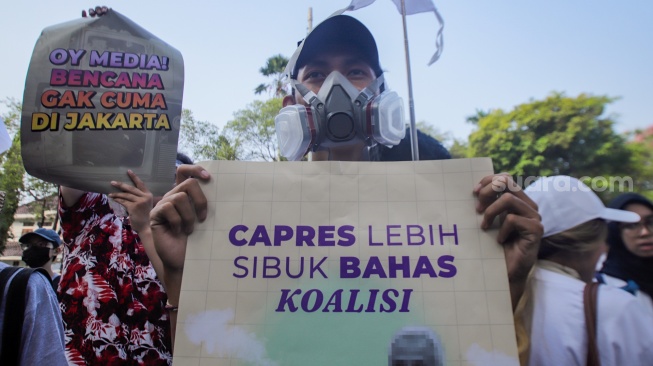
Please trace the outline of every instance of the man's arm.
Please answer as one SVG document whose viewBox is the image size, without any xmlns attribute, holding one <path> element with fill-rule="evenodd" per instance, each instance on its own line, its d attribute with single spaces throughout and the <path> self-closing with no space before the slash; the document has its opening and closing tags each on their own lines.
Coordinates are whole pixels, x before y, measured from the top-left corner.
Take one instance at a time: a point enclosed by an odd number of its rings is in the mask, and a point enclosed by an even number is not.
<svg viewBox="0 0 653 366">
<path fill-rule="evenodd" d="M 487 230 L 498 215 L 500 219 L 500 226 L 497 241 L 503 245 L 509 280 L 513 312 L 525 290 L 528 276 L 536 261 L 540 242 L 543 234 L 543 228 L 537 206 L 523 191 L 520 186 L 515 183 L 510 175 L 506 173 L 502 173 L 484 177 L 474 190 L 474 194 L 478 199 L 476 210 L 484 215 L 480 228 Z"/>
<path fill-rule="evenodd" d="M 131 226 L 137 232 L 142 244 L 151 263 L 160 280 L 165 288 L 165 283 L 163 266 L 161 260 L 154 247 L 154 243 L 149 222 L 149 216 L 152 209 L 153 201 L 153 196 L 143 181 L 132 171 L 128 170 L 127 174 L 132 181 L 134 186 L 118 181 L 112 181 L 111 185 L 121 190 L 121 192 L 110 193 L 109 197 L 125 207 L 129 215 Z"/>
<path fill-rule="evenodd" d="M 200 166 L 194 165 L 182 165 L 177 168 L 177 184 L 171 191 L 165 194 L 162 200 L 157 203 L 150 213 L 150 223 L 155 249 L 161 260 L 163 269 L 163 277 L 170 304 L 178 307 L 187 241 L 188 235 L 193 231 L 196 220 L 203 221 L 207 218 L 207 201 L 197 179 L 210 180 L 210 174 Z M 173 346 L 176 327 L 176 312 L 170 312 Z"/>
</svg>

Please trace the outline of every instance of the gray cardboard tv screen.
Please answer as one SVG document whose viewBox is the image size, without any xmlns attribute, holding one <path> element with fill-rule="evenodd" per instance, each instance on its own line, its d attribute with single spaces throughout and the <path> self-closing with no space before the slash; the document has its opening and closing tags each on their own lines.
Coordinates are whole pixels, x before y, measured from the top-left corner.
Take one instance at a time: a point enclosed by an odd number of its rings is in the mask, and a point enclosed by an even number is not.
<svg viewBox="0 0 653 366">
<path fill-rule="evenodd" d="M 28 173 L 43 180 L 81 190 L 108 193 L 115 190 L 109 183 L 113 179 L 131 183 L 126 173 L 129 168 L 143 180 L 154 195 L 161 195 L 170 189 L 173 183 L 183 95 L 184 67 L 181 53 L 115 10 L 110 10 L 106 15 L 95 18 L 83 18 L 45 28 L 35 45 L 26 80 L 21 123 L 21 138 L 23 162 Z"/>
</svg>

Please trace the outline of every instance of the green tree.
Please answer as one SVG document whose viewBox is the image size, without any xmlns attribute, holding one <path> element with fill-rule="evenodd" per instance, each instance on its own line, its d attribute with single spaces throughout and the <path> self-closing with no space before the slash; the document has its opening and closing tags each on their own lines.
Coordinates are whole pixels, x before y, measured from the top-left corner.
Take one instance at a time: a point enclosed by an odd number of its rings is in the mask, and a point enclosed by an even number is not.
<svg viewBox="0 0 653 366">
<path fill-rule="evenodd" d="M 24 185 L 23 179 L 24 173 L 20 148 L 20 130 L 21 107 L 20 103 L 13 99 L 8 98 L 0 102 L 0 104 L 4 104 L 9 110 L 2 115 L 5 124 L 10 135 L 13 135 L 12 145 L 9 150 L 0 155 L 0 162 L 2 165 L 2 170 L 0 173 L 0 191 L 5 192 L 4 206 L 0 212 L 0 253 L 4 250 L 8 239 L 14 239 L 9 231 L 14 219 L 14 215 L 19 204 L 21 195 Z"/>
<path fill-rule="evenodd" d="M 49 209 L 53 206 L 57 206 L 56 202 L 58 191 L 58 185 L 45 181 L 27 174 L 25 174 L 23 194 L 27 198 L 34 202 L 32 208 L 34 211 L 35 217 L 38 222 L 37 226 L 43 227 L 45 222 L 45 211 Z"/>
<path fill-rule="evenodd" d="M 23 190 L 23 177 L 25 172 L 23 167 L 20 148 L 20 136 L 18 132 L 14 138 L 10 149 L 2 155 L 2 172 L 0 175 L 0 190 L 6 194 L 2 211 L 0 213 L 0 252 L 3 252 L 9 239 L 15 239 L 9 230 L 14 221 L 14 216 L 19 204 L 21 191 Z"/>
<path fill-rule="evenodd" d="M 282 106 L 282 98 L 274 98 L 267 101 L 254 101 L 245 108 L 234 113 L 234 119 L 228 122 L 224 129 L 225 135 L 232 137 L 232 141 L 238 141 L 242 150 L 242 158 L 246 160 L 269 161 L 278 160 L 278 151 L 274 119 L 278 113 Z"/>
<path fill-rule="evenodd" d="M 495 171 L 504 171 L 525 179 L 530 176 L 567 175 L 578 177 L 595 177 L 602 176 L 607 179 L 627 172 L 631 153 L 626 146 L 624 137 L 616 133 L 613 129 L 614 122 L 610 116 L 604 116 L 605 106 L 616 99 L 605 96 L 595 96 L 582 94 L 574 98 L 567 97 L 561 93 L 553 93 L 544 100 L 534 101 L 517 106 L 512 111 L 506 112 L 500 109 L 487 112 L 477 111 L 476 115 L 467 120 L 477 125 L 469 140 L 469 156 L 490 156 L 493 160 Z"/>
<path fill-rule="evenodd" d="M 443 144 L 447 144 L 451 139 L 452 141 L 452 136 L 450 132 L 442 132 L 431 124 L 424 121 L 418 121 L 416 124 L 416 128 L 423 133 L 428 135 L 434 138 Z"/>
<path fill-rule="evenodd" d="M 418 121 L 416 124 L 417 129 L 441 142 L 449 151 L 453 159 L 462 158 L 466 158 L 467 156 L 468 145 L 466 141 L 456 138 L 449 132 L 442 132 L 431 124 L 424 121 Z"/>
<path fill-rule="evenodd" d="M 459 159 L 466 158 L 470 157 L 469 149 L 469 145 L 467 141 L 460 139 L 454 138 L 453 142 L 449 148 L 448 148 L 451 155 L 453 159 Z"/>
<path fill-rule="evenodd" d="M 22 108 L 21 103 L 13 98 L 6 98 L 0 102 L 0 104 L 4 104 L 8 109 L 2 116 L 5 122 L 5 124 L 10 135 L 14 136 L 13 135 L 19 131 L 20 127 L 21 116 Z"/>
<path fill-rule="evenodd" d="M 288 93 L 285 88 L 285 84 L 282 80 L 283 72 L 289 60 L 280 54 L 268 58 L 265 65 L 258 70 L 264 76 L 272 79 L 269 84 L 262 83 L 255 88 L 255 94 L 259 95 L 267 91 L 273 97 L 277 98 L 286 96 Z"/>
<path fill-rule="evenodd" d="M 195 118 L 191 110 L 187 109 L 182 109 L 182 122 L 180 130 L 179 143 L 179 150 L 188 154 L 195 160 L 239 160 L 240 152 L 240 142 L 231 140 L 224 135 L 219 133 L 219 127 L 207 121 L 200 121 Z"/>
<path fill-rule="evenodd" d="M 14 221 L 15 213 L 21 200 L 33 200 L 36 216 L 40 222 L 39 226 L 43 226 L 45 218 L 45 210 L 52 206 L 52 197 L 57 194 L 57 186 L 26 174 L 21 157 L 20 132 L 21 104 L 13 99 L 7 99 L 1 102 L 9 109 L 3 116 L 8 132 L 14 135 L 11 148 L 0 156 L 2 163 L 2 172 L 0 176 L 0 191 L 4 191 L 6 195 L 3 209 L 0 213 L 0 251 L 3 251 L 8 239 L 15 239 L 9 230 Z"/>
<path fill-rule="evenodd" d="M 476 124 L 483 118 L 488 117 L 489 113 L 490 112 L 477 109 L 475 114 L 467 117 L 466 121 L 469 123 Z"/>
<path fill-rule="evenodd" d="M 636 131 L 632 139 L 628 142 L 627 147 L 631 153 L 630 165 L 632 168 L 632 177 L 634 184 L 634 190 L 652 200 L 653 200 L 653 134 L 651 134 L 652 128 L 650 128 L 645 131 Z"/>
</svg>

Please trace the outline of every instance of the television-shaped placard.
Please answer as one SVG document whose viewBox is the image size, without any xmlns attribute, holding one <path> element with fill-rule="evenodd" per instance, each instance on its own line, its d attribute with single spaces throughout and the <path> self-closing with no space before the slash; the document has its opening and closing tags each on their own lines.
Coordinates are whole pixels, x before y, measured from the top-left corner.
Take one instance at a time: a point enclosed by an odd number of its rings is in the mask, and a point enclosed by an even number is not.
<svg viewBox="0 0 653 366">
<path fill-rule="evenodd" d="M 106 193 L 115 190 L 108 182 L 115 180 L 130 182 L 126 173 L 128 169 L 134 171 L 155 195 L 161 195 L 172 188 L 182 105 L 184 71 L 181 53 L 113 9 L 105 15 L 95 18 L 84 18 L 45 28 L 36 44 L 27 75 L 23 103 L 21 137 L 23 162 L 28 173 L 44 180 L 82 190 Z"/>
</svg>

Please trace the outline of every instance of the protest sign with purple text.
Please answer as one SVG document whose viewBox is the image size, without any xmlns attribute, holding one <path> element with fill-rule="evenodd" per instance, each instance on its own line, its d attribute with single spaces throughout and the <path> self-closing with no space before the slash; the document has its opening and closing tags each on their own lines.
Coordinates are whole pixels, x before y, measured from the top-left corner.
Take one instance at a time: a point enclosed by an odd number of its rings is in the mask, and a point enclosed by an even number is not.
<svg viewBox="0 0 653 366">
<path fill-rule="evenodd" d="M 23 161 L 28 173 L 44 180 L 82 190 L 107 193 L 113 190 L 108 181 L 115 180 L 129 181 L 125 172 L 130 168 L 141 178 L 155 195 L 162 194 L 171 188 L 173 182 L 182 103 L 184 72 L 182 55 L 178 51 L 118 12 L 110 9 L 107 14 L 96 18 L 83 18 L 45 28 L 35 46 L 28 72 L 23 100 L 21 135 Z"/>
<path fill-rule="evenodd" d="M 496 241 L 496 230 L 481 231 L 472 190 L 482 177 L 493 173 L 490 158 L 408 162 L 292 162 L 269 163 L 220 161 L 201 163 L 213 176 L 202 188 L 209 202 L 208 220 L 195 226 L 187 247 L 177 327 L 174 360 L 176 365 L 266 365 L 270 366 L 393 365 L 408 360 L 424 365 L 518 365 L 516 344 L 506 266 L 502 248 Z"/>
</svg>

